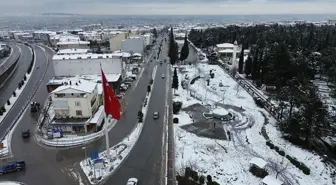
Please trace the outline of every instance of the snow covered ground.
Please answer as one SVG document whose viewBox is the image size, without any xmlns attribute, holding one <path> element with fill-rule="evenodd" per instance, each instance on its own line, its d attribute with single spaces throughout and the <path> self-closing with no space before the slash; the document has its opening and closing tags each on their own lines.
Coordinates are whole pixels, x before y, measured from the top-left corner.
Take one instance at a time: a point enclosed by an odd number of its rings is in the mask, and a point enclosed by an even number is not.
<svg viewBox="0 0 336 185">
<path fill-rule="evenodd" d="M 94 167 L 93 162 L 90 158 L 85 159 L 80 162 L 80 166 L 91 184 L 96 184 L 103 181 L 114 173 L 128 156 L 135 145 L 142 131 L 143 125 L 146 123 L 137 123 L 136 125 L 129 135 L 126 137 L 119 143 L 109 149 L 110 150 L 111 160 L 107 159 L 107 152 L 106 150 L 100 153 L 99 154 L 99 159 L 102 159 L 103 165 L 98 167 Z M 148 103 L 146 106 L 142 106 L 143 117 L 145 122 L 146 118 L 148 107 Z M 149 102 L 151 97 L 151 93 L 148 93 L 145 98 Z M 155 67 L 153 71 L 152 77 L 154 78 L 156 74 L 157 67 Z M 154 81 L 151 87 L 153 88 Z"/>
<path fill-rule="evenodd" d="M 24 183 L 17 182 L 11 181 L 0 181 L 0 185 L 24 185 Z"/>
<path fill-rule="evenodd" d="M 275 177 L 278 171 L 278 178 L 287 184 L 298 185 L 312 185 L 319 184 L 327 185 L 332 184 L 332 179 L 330 176 L 330 170 L 321 161 L 320 157 L 308 151 L 299 148 L 289 143 L 281 138 L 281 134 L 276 127 L 276 121 L 264 110 L 257 107 L 254 102 L 253 98 L 217 65 L 200 64 L 195 67 L 191 66 L 181 66 L 185 68 L 183 74 L 179 73 L 179 81 L 185 79 L 185 75 L 189 76 L 189 82 L 196 76 L 202 77 L 193 84 L 189 84 L 185 90 L 180 87 L 173 96 L 173 100 L 183 102 L 182 110 L 187 110 L 189 106 L 198 104 L 208 108 L 209 112 L 218 106 L 224 107 L 229 112 L 235 116 L 235 121 L 225 122 L 215 121 L 217 126 L 224 130 L 221 137 L 227 139 L 218 139 L 221 132 L 213 127 L 209 122 L 200 123 L 194 111 L 182 111 L 173 117 L 179 118 L 179 124 L 174 124 L 175 140 L 175 164 L 177 173 L 181 173 L 185 167 L 192 167 L 200 173 L 206 175 L 211 175 L 216 181 L 222 185 L 255 185 L 260 184 L 262 179 L 256 177 L 249 172 L 249 161 L 254 157 L 259 157 L 263 159 L 268 163 L 266 169 L 270 175 Z M 311 169 L 311 175 L 306 175 L 274 150 L 270 149 L 266 144 L 266 141 L 261 132 L 261 130 L 265 123 L 265 119 L 263 114 L 268 117 L 269 123 L 265 125 L 266 131 L 271 141 L 288 155 L 295 157 Z M 214 73 L 214 78 L 210 80 L 209 86 L 207 86 L 210 70 Z M 200 125 L 202 127 L 198 133 L 194 131 Z M 188 127 L 194 122 L 193 126 Z M 232 138 L 230 142 L 228 138 Z"/>
</svg>

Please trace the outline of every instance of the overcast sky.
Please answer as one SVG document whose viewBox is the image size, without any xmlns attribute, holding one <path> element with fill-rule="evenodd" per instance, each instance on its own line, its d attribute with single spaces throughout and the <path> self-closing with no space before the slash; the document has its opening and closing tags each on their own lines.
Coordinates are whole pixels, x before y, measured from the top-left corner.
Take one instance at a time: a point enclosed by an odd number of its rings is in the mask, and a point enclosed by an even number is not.
<svg viewBox="0 0 336 185">
<path fill-rule="evenodd" d="M 6 15 L 11 14 L 15 15 L 25 13 L 63 13 L 86 14 L 126 15 L 167 15 L 171 14 L 176 15 L 203 15 L 226 14 L 336 14 L 336 0 L 223 0 L 141 0 L 1 0 L 0 7 L 0 15 Z"/>
</svg>

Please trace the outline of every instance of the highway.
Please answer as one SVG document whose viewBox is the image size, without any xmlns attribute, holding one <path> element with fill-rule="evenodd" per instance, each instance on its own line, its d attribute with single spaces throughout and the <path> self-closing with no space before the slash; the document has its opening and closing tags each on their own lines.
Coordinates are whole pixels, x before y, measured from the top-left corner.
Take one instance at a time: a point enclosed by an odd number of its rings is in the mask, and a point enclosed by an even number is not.
<svg viewBox="0 0 336 185">
<path fill-rule="evenodd" d="M 153 185 L 157 185 L 161 184 L 162 173 L 161 169 L 163 164 L 161 164 L 162 160 L 162 131 L 164 124 L 164 115 L 166 111 L 165 106 L 166 98 L 166 92 L 169 88 L 171 84 L 166 85 L 166 81 L 170 78 L 167 73 L 169 66 L 166 62 L 158 66 L 151 98 L 149 102 L 149 106 L 142 132 L 137 143 L 132 150 L 128 158 L 124 161 L 119 169 L 107 180 L 106 184 L 126 184 L 127 180 L 132 177 L 138 178 L 140 184 Z M 167 45 L 163 43 L 163 47 L 158 60 L 164 60 L 167 56 Z M 160 115 L 159 119 L 153 121 L 153 112 L 155 112 L 158 111 Z M 160 78 L 162 74 L 166 75 L 164 79 Z"/>
<path fill-rule="evenodd" d="M 27 164 L 27 171 L 10 174 L 0 177 L 5 180 L 13 180 L 23 182 L 29 185 L 44 185 L 47 183 L 48 185 L 71 184 L 78 184 L 73 171 L 75 170 L 81 173 L 78 162 L 84 159 L 84 150 L 80 147 L 69 149 L 52 149 L 42 147 L 33 140 L 33 136 L 29 141 L 23 141 L 21 137 L 21 131 L 27 129 L 34 130 L 37 122 L 30 114 L 29 110 L 22 115 L 22 119 L 18 123 L 18 125 L 14 132 L 12 140 L 12 152 L 14 156 L 10 161 L 17 160 L 25 160 Z M 134 90 L 129 95 L 127 107 L 121 118 L 115 126 L 109 133 L 110 147 L 121 141 L 124 137 L 128 135 L 134 127 L 137 121 L 137 114 L 143 102 L 154 66 L 155 66 L 154 62 L 148 64 L 143 74 Z M 38 79 L 43 79 L 42 84 L 38 89 L 32 101 L 43 102 L 47 99 L 48 94 L 46 89 L 46 85 L 49 79 L 53 77 L 53 70 L 51 64 L 48 68 L 46 57 L 51 61 L 52 54 L 50 50 L 46 48 L 35 47 L 36 49 L 37 62 L 40 66 L 40 71 L 47 71 L 45 78 L 41 78 L 41 74 L 35 77 Z M 100 151 L 105 150 L 105 140 L 104 137 L 88 145 L 87 150 L 88 152 L 93 149 Z M 85 183 L 86 178 L 84 174 L 80 174 L 82 177 Z"/>
<path fill-rule="evenodd" d="M 17 65 L 18 65 L 16 70 L 13 75 L 8 80 L 0 90 L 0 94 L 1 96 L 0 101 L 0 105 L 4 105 L 11 96 L 14 90 L 18 87 L 18 83 L 23 79 L 23 77 L 27 70 L 32 58 L 32 54 L 30 48 L 26 46 L 21 44 L 17 44 L 17 46 L 22 49 L 21 50 L 21 55 Z M 15 104 L 5 118 L 0 124 L 0 137 L 4 136 L 6 133 L 7 128 L 9 128 L 12 122 L 15 118 L 16 117 L 18 112 L 21 110 L 23 105 L 26 100 L 27 96 L 25 95 L 30 91 L 29 88 L 29 84 L 33 84 L 32 83 L 33 80 L 28 82 L 28 84 Z M 19 52 L 19 51 L 18 47 L 14 52 Z"/>
<path fill-rule="evenodd" d="M 21 56 L 19 60 L 17 65 L 18 65 L 15 71 L 12 76 L 8 78 L 9 79 L 2 84 L 0 84 L 0 105 L 4 105 L 11 96 L 14 90 L 18 87 L 18 83 L 22 80 L 24 75 L 26 72 L 31 61 L 32 55 L 30 48 L 24 45 L 20 44 L 11 44 L 12 50 L 13 50 L 12 55 L 12 56 L 7 59 L 6 63 L 12 63 L 20 53 L 20 49 L 21 51 Z"/>
</svg>

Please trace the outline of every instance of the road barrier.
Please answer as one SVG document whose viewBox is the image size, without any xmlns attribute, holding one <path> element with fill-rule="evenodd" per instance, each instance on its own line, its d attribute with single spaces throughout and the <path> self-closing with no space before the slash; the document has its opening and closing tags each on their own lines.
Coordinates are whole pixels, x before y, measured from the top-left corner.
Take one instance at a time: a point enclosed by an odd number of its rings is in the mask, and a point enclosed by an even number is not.
<svg viewBox="0 0 336 185">
<path fill-rule="evenodd" d="M 34 93 L 33 94 L 29 99 L 29 100 L 26 101 L 23 107 L 19 113 L 17 115 L 10 126 L 6 131 L 4 135 L 2 136 L 1 137 L 0 141 L 4 140 L 5 136 L 9 134 L 12 129 L 16 124 L 16 123 L 19 119 L 22 114 L 23 114 L 26 109 L 26 107 L 30 104 L 30 100 L 36 92 L 39 89 L 35 89 Z M 35 54 L 34 50 L 32 46 L 28 45 L 28 47 L 30 47 L 33 52 L 32 57 L 33 55 L 31 62 L 30 66 L 31 65 L 34 65 L 35 61 Z M 20 96 L 21 95 L 23 91 L 22 91 L 20 95 L 17 96 Z M 25 82 L 28 83 L 28 82 L 29 81 Z M 15 101 L 14 105 L 16 103 Z M 11 110 L 6 110 L 9 111 Z"/>
</svg>

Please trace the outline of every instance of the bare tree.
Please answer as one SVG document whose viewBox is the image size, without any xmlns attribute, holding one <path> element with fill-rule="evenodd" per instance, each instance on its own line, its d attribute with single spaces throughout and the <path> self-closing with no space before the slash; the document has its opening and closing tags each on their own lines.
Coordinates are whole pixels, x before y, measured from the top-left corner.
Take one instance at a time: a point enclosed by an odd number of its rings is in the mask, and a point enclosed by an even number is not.
<svg viewBox="0 0 336 185">
<path fill-rule="evenodd" d="M 241 87 L 239 83 L 237 83 L 235 87 L 236 92 L 236 96 L 240 96 L 239 95 L 241 88 Z"/>
<path fill-rule="evenodd" d="M 235 78 L 237 72 L 237 68 L 238 67 L 234 66 L 230 69 L 232 70 L 230 71 L 232 76 Z"/>
<path fill-rule="evenodd" d="M 277 160 L 279 161 L 273 161 L 269 160 L 270 166 L 276 173 L 276 178 L 277 180 L 278 176 L 283 174 L 283 172 L 284 172 L 288 169 L 289 163 L 284 161 L 285 157 L 282 157 L 281 161 Z"/>
</svg>

